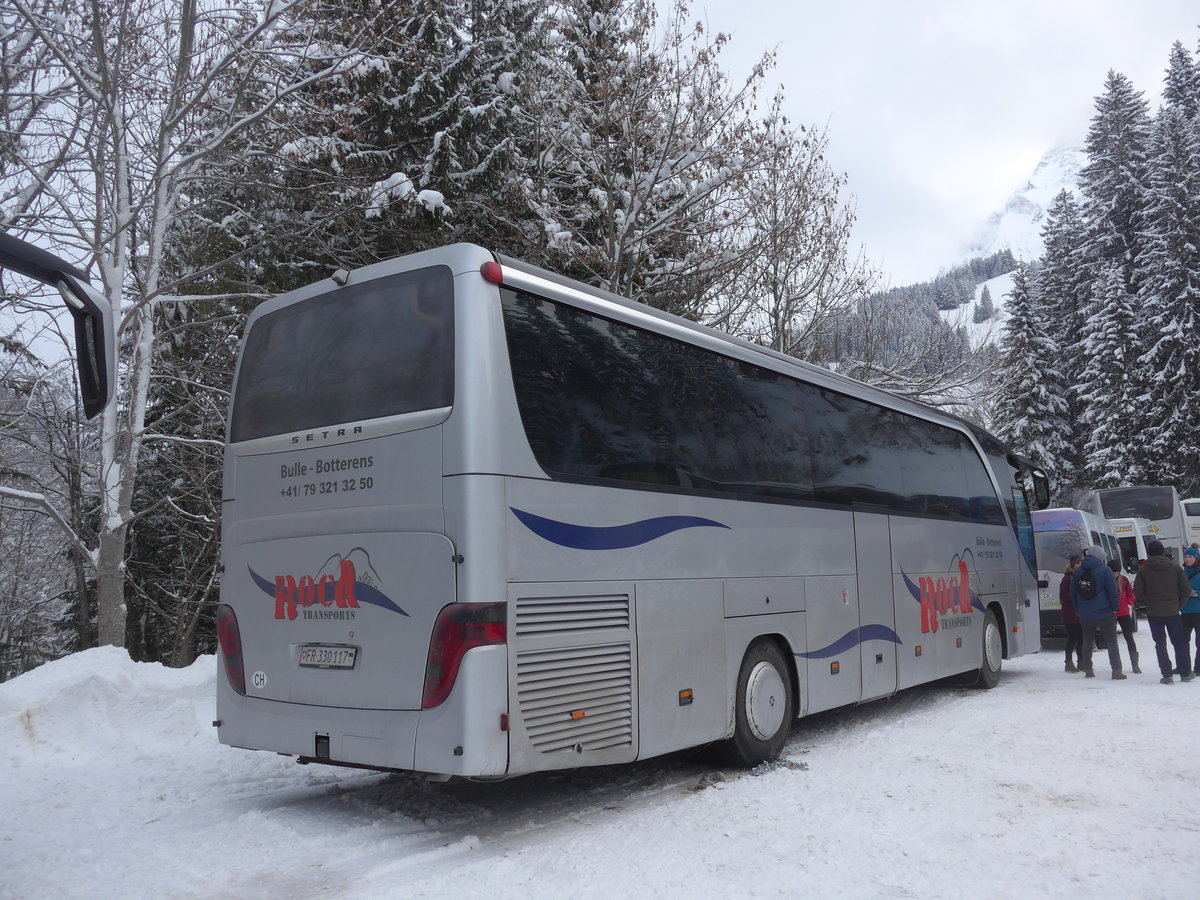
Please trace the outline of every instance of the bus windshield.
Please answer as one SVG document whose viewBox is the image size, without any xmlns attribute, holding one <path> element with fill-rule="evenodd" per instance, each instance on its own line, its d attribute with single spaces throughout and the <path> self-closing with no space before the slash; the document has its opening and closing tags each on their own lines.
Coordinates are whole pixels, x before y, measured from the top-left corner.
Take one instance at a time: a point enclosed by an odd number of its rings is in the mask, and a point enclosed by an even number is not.
<svg viewBox="0 0 1200 900">
<path fill-rule="evenodd" d="M 1072 554 L 1081 554 L 1086 547 L 1085 534 L 1075 530 L 1056 530 L 1052 531 L 1035 531 L 1037 557 L 1040 567 L 1044 570 L 1062 572 L 1068 567 Z"/>
<path fill-rule="evenodd" d="M 263 315 L 248 331 L 231 414 L 230 442 L 237 442 L 278 434 L 450 406 L 453 398 L 453 289 L 450 269 L 442 265 L 350 285 Z"/>
<path fill-rule="evenodd" d="M 1131 517 L 1142 517 L 1153 520 L 1170 519 L 1175 513 L 1173 506 L 1173 489 L 1168 486 L 1140 486 L 1097 491 L 1104 516 L 1109 519 Z"/>
</svg>

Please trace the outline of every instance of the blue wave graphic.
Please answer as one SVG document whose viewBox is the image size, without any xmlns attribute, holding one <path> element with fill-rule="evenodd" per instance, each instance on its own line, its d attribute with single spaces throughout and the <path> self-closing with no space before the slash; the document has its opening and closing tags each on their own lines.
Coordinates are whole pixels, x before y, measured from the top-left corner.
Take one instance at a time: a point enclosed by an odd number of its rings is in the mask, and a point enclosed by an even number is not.
<svg viewBox="0 0 1200 900">
<path fill-rule="evenodd" d="M 622 549 L 641 545 L 676 531 L 697 527 L 714 527 L 730 529 L 727 525 L 709 519 L 691 516 L 664 516 L 616 526 L 591 526 L 575 525 L 541 517 L 525 511 L 510 507 L 514 515 L 531 531 L 548 541 L 568 548 L 586 550 L 599 550 Z"/>
<path fill-rule="evenodd" d="M 354 597 L 357 602 L 378 606 L 400 614 L 406 617 L 410 617 L 408 613 L 396 604 L 388 597 L 373 587 L 361 582 L 354 582 Z M 275 583 L 266 579 L 256 573 L 248 567 L 253 580 L 259 588 L 273 599 L 275 598 Z"/>
<path fill-rule="evenodd" d="M 861 643 L 873 640 L 885 640 L 902 646 L 902 641 L 894 630 L 882 624 L 873 624 L 859 627 L 848 632 L 832 644 L 820 649 L 805 653 L 796 653 L 795 657 L 807 659 L 822 659 L 838 655 Z"/>
</svg>

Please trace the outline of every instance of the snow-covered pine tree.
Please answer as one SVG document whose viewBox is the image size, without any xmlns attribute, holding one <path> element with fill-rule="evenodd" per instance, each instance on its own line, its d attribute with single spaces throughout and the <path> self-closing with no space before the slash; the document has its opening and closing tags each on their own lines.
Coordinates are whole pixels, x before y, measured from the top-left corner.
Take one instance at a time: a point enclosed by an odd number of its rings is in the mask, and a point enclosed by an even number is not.
<svg viewBox="0 0 1200 900">
<path fill-rule="evenodd" d="M 1068 445 L 1067 406 L 1058 345 L 1048 333 L 1048 323 L 1032 295 L 1027 265 L 1020 263 L 1014 273 L 1013 284 L 1006 306 L 1009 316 L 1004 331 L 992 420 L 998 436 L 1028 455 L 1049 474 L 1057 501 L 1066 504 L 1071 500 L 1066 488 L 1070 484 L 1072 448 Z"/>
<path fill-rule="evenodd" d="M 1149 379 L 1148 390 L 1136 413 L 1142 425 L 1141 457 L 1149 483 L 1173 484 L 1190 496 L 1200 489 L 1200 445 L 1195 407 L 1200 391 L 1200 122 L 1186 117 L 1181 107 L 1167 106 L 1160 111 L 1153 130 L 1149 175 L 1148 203 L 1142 237 L 1146 249 L 1138 275 L 1143 316 L 1140 328 L 1148 348 L 1140 362 Z"/>
<path fill-rule="evenodd" d="M 531 139 L 513 118 L 527 103 L 524 93 L 534 83 L 527 73 L 539 57 L 543 31 L 540 8 L 530 0 L 415 0 L 402 4 L 383 4 L 378 0 L 330 0 L 300 9 L 325 44 L 334 49 L 353 42 L 365 47 L 360 64 L 339 78 L 315 82 L 278 115 L 263 119 L 220 164 L 239 177 L 216 178 L 200 201 L 214 230 L 230 241 L 247 243 L 255 264 L 221 274 L 279 291 L 307 283 L 338 267 L 352 267 L 457 240 L 471 240 L 514 253 L 527 244 L 534 225 L 521 191 L 529 169 L 523 156 Z"/>
<path fill-rule="evenodd" d="M 1064 348 L 1067 353 L 1077 354 L 1082 360 L 1077 383 L 1080 426 L 1077 430 L 1083 451 L 1082 466 L 1088 487 L 1108 487 L 1137 483 L 1141 469 L 1136 437 L 1143 424 L 1138 399 L 1143 391 L 1137 357 L 1135 335 L 1136 311 L 1133 297 L 1127 292 L 1120 266 L 1112 261 L 1102 270 L 1094 292 L 1083 308 L 1079 344 Z"/>
<path fill-rule="evenodd" d="M 995 306 L 988 286 L 984 285 L 979 300 L 974 309 L 973 314 L 973 323 L 980 324 L 989 320 L 995 315 Z"/>
<path fill-rule="evenodd" d="M 414 0 L 400 53 L 403 65 L 392 64 L 391 82 L 378 97 L 370 84 L 354 86 L 360 107 L 370 115 L 361 122 L 369 138 L 358 162 L 377 175 L 370 187 L 367 215 L 378 217 L 381 228 L 375 240 L 375 253 L 380 259 L 456 240 L 474 241 L 503 250 L 519 251 L 536 231 L 520 191 L 529 167 L 525 157 L 531 142 L 517 119 L 533 87 L 533 68 L 542 51 L 544 32 L 541 5 L 525 0 Z M 412 232 L 417 221 L 426 226 Z"/>
<path fill-rule="evenodd" d="M 1085 239 L 1085 227 L 1080 208 L 1070 191 L 1063 190 L 1054 198 L 1041 233 L 1045 250 L 1037 268 L 1037 281 L 1047 321 L 1054 334 L 1064 341 L 1070 341 L 1082 325 L 1082 308 L 1089 294 L 1089 278 L 1087 261 L 1084 255 Z"/>
<path fill-rule="evenodd" d="M 1189 52 L 1180 41 L 1175 41 L 1172 47 L 1163 90 L 1163 100 L 1166 105 L 1179 108 L 1188 119 L 1195 116 L 1200 98 L 1200 71 Z"/>
<path fill-rule="evenodd" d="M 1080 188 L 1084 197 L 1083 214 L 1087 230 L 1087 252 L 1090 280 L 1098 277 L 1099 270 L 1106 262 L 1115 261 L 1121 264 L 1128 288 L 1133 289 L 1141 250 L 1140 230 L 1145 198 L 1146 159 L 1150 125 L 1146 101 L 1125 75 L 1109 70 L 1103 94 L 1096 98 L 1096 109 L 1085 144 L 1089 161 L 1080 174 Z"/>
<path fill-rule="evenodd" d="M 1083 308 L 1090 294 L 1091 268 L 1087 261 L 1085 227 L 1080 208 L 1069 191 L 1063 190 L 1055 197 L 1042 230 L 1044 253 L 1035 274 L 1030 278 L 1031 303 L 1038 307 L 1038 316 L 1047 326 L 1047 336 L 1058 348 L 1058 367 L 1061 372 L 1064 398 L 1068 405 L 1066 438 L 1073 454 L 1069 471 L 1076 473 L 1080 469 L 1084 437 L 1078 430 L 1081 405 L 1076 390 L 1088 355 L 1077 342 L 1084 320 Z"/>
</svg>

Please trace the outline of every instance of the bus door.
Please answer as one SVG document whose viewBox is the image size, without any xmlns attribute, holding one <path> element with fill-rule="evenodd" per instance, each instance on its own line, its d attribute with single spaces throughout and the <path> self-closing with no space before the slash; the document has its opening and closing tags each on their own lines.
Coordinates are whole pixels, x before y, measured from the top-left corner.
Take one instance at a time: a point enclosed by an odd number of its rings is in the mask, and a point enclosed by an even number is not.
<svg viewBox="0 0 1200 900">
<path fill-rule="evenodd" d="M 892 558 L 889 516 L 874 513 L 854 512 L 855 545 L 859 606 L 859 632 L 861 640 L 862 701 L 893 694 L 897 686 L 896 643 L 880 636 L 895 633 L 894 570 Z"/>
</svg>

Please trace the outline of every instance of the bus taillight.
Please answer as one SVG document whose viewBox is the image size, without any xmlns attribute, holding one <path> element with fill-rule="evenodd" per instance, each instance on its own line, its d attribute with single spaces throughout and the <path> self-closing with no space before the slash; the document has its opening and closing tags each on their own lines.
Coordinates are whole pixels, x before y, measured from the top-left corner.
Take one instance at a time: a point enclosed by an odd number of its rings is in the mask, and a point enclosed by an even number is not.
<svg viewBox="0 0 1200 900">
<path fill-rule="evenodd" d="M 246 695 L 243 657 L 240 630 L 235 612 L 228 604 L 220 604 L 217 611 L 217 633 L 226 675 L 231 686 L 240 695 Z"/>
<path fill-rule="evenodd" d="M 489 604 L 456 604 L 445 607 L 440 613 L 434 626 L 428 657 L 422 704 L 422 708 L 435 707 L 444 701 L 453 687 L 463 655 L 472 647 L 506 643 L 506 603 Z"/>
</svg>

